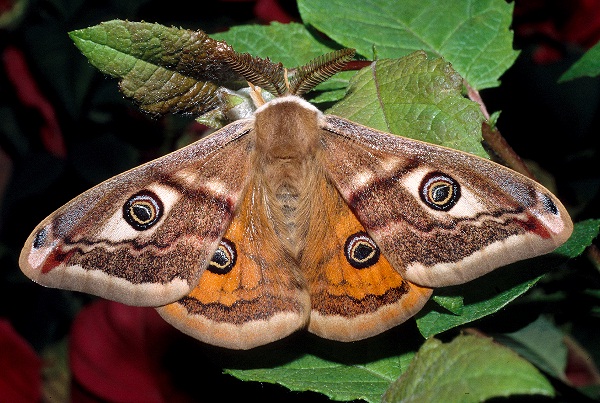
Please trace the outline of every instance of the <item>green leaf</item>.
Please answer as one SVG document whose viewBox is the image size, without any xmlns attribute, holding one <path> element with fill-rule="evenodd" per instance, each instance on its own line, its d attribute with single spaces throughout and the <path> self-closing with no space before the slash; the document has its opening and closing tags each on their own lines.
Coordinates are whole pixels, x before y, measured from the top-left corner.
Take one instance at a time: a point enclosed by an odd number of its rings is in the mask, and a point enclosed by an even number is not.
<svg viewBox="0 0 600 403">
<path fill-rule="evenodd" d="M 346 0 L 332 0 L 325 2 L 317 0 L 298 0 L 298 6 L 304 23 L 314 27 L 344 46 L 356 48 L 358 53 L 370 59 L 375 51 L 378 58 L 397 58 L 421 49 L 432 55 L 444 57 L 467 81 L 476 90 L 497 86 L 499 77 L 512 65 L 518 54 L 512 47 L 513 35 L 509 28 L 512 20 L 513 4 L 502 0 L 408 0 L 393 2 L 385 0 L 369 0 L 358 2 Z"/>
<path fill-rule="evenodd" d="M 228 110 L 240 101 L 238 96 L 229 92 L 225 88 L 238 89 L 241 85 L 240 77 L 230 69 L 223 59 L 228 49 L 202 32 L 162 26 L 158 24 L 114 20 L 69 33 L 72 40 L 93 65 L 106 74 L 121 78 L 120 87 L 125 96 L 133 99 L 144 111 L 154 114 L 163 114 L 171 112 L 191 113 L 199 115 L 219 107 Z"/>
<path fill-rule="evenodd" d="M 564 335 L 550 320 L 541 315 L 538 319 L 527 326 L 513 333 L 501 334 L 493 336 L 496 340 L 509 347 L 542 370 L 551 375 L 559 379 L 566 380 L 565 371 L 567 360 L 567 348 L 563 341 Z"/>
<path fill-rule="evenodd" d="M 450 310 L 430 300 L 416 316 L 417 325 L 422 335 L 426 338 L 453 328 L 476 320 L 496 312 L 533 287 L 546 272 L 562 263 L 568 258 L 572 258 L 581 254 L 597 235 L 600 224 L 600 220 L 589 220 L 575 224 L 573 235 L 565 244 L 557 249 L 554 253 L 523 261 L 518 262 L 496 270 L 481 277 L 462 285 L 440 288 L 434 291 L 435 295 L 447 298 L 462 296 L 463 304 L 461 311 Z"/>
<path fill-rule="evenodd" d="M 214 39 L 227 42 L 236 52 L 247 53 L 264 58 L 268 57 L 275 62 L 281 62 L 285 67 L 290 68 L 302 65 L 315 58 L 339 48 L 339 46 L 335 47 L 335 43 L 319 41 L 310 33 L 304 25 L 296 23 L 284 24 L 273 22 L 269 25 L 245 25 L 232 27 L 228 31 L 211 35 Z"/>
<path fill-rule="evenodd" d="M 483 157 L 487 156 L 481 144 L 481 126 L 483 119 L 477 104 L 464 98 L 461 93 L 462 79 L 447 62 L 440 58 L 428 59 L 424 52 L 416 52 L 400 59 L 380 60 L 363 69 L 351 80 L 347 96 L 331 108 L 328 113 L 341 116 L 376 129 L 469 152 Z"/>
<path fill-rule="evenodd" d="M 378 402 L 382 394 L 393 379 L 389 377 L 390 368 L 395 362 L 396 358 L 390 359 L 384 359 L 380 362 L 351 366 L 329 361 L 312 355 L 305 355 L 295 361 L 273 368 L 249 370 L 227 370 L 226 372 L 242 380 L 248 380 L 280 384 L 293 391 L 312 391 L 319 392 L 334 400 L 348 400 L 361 399 L 371 402 Z"/>
<path fill-rule="evenodd" d="M 434 295 L 432 296 L 432 300 L 443 308 L 456 315 L 461 315 L 463 312 L 464 303 L 464 299 L 462 295 Z"/>
<path fill-rule="evenodd" d="M 518 297 L 526 292 L 537 283 L 541 277 L 538 270 L 533 270 L 530 263 L 519 262 L 505 268 L 499 269 L 464 285 L 435 289 L 435 294 L 446 298 L 462 296 L 463 300 L 462 311 L 450 311 L 430 300 L 416 316 L 417 325 L 422 335 L 426 338 L 445 331 L 471 322 L 496 312 Z"/>
<path fill-rule="evenodd" d="M 556 249 L 554 253 L 568 258 L 573 258 L 578 256 L 584 252 L 584 251 L 598 235 L 600 231 L 600 219 L 588 219 L 575 224 L 575 228 L 571 237 L 562 245 Z"/>
<path fill-rule="evenodd" d="M 249 352 L 252 356 L 247 358 L 248 368 L 239 369 L 232 365 L 225 372 L 241 380 L 263 382 L 279 384 L 293 391 L 312 391 L 327 395 L 330 399 L 343 401 L 360 399 L 369 402 L 379 402 L 383 394 L 392 382 L 405 371 L 414 355 L 415 343 L 398 337 L 398 332 L 389 332 L 371 339 L 352 343 L 341 343 L 322 340 L 314 340 L 308 345 L 298 342 L 292 351 L 302 351 L 301 356 L 287 357 L 292 349 L 284 351 Z M 287 361 L 273 364 L 267 363 L 268 357 L 285 357 Z"/>
<path fill-rule="evenodd" d="M 494 111 L 490 116 L 488 120 L 489 125 L 493 128 L 496 127 L 496 126 L 501 114 L 501 111 Z"/>
<path fill-rule="evenodd" d="M 563 74 L 561 76 L 557 81 L 560 83 L 586 76 L 593 77 L 600 75 L 600 41 L 591 48 Z"/>
<path fill-rule="evenodd" d="M 480 402 L 494 397 L 531 394 L 553 396 L 554 391 L 551 385 L 534 366 L 510 350 L 495 343 L 490 339 L 473 336 L 458 336 L 451 343 L 443 344 L 435 339 L 430 339 L 421 347 L 408 369 L 390 388 L 383 397 L 383 402 L 427 402 L 431 401 L 450 402 Z"/>
</svg>

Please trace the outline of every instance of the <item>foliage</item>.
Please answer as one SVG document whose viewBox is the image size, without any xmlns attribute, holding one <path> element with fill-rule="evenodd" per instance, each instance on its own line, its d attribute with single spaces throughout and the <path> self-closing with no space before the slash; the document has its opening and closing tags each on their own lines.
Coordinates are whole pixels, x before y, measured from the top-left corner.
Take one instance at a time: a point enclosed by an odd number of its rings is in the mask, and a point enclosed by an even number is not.
<svg viewBox="0 0 600 403">
<path fill-rule="evenodd" d="M 512 394 L 536 394 L 550 396 L 554 394 L 552 386 L 530 363 L 522 359 L 514 352 L 509 349 L 494 344 L 491 340 L 475 336 L 458 336 L 451 342 L 445 345 L 433 338 L 425 342 L 404 374 L 395 382 L 390 387 L 383 397 L 383 402 L 460 401 L 482 401 L 499 396 L 508 396 Z"/>
<path fill-rule="evenodd" d="M 599 184 L 597 175 L 577 179 L 572 188 L 560 183 L 558 187 L 575 193 L 579 202 L 570 209 L 579 222 L 570 241 L 551 255 L 514 264 L 462 286 L 436 290 L 433 298 L 413 321 L 371 340 L 348 344 L 329 342 L 303 335 L 236 356 L 220 350 L 204 352 L 191 342 L 169 348 L 168 352 L 187 356 L 190 347 L 195 352 L 176 374 L 197 371 L 203 353 L 229 374 L 242 380 L 281 384 L 292 391 L 316 391 L 334 400 L 379 401 L 385 392 L 386 402 L 444 396 L 444 401 L 458 400 L 456 390 L 469 392 L 468 402 L 515 394 L 559 395 L 558 400 L 579 395 L 569 381 L 567 356 L 571 351 L 560 336 L 573 332 L 599 363 L 597 339 L 599 276 L 584 259 L 568 260 L 580 255 L 598 234 L 600 222 L 597 209 L 589 210 L 591 196 L 581 189 Z M 101 78 L 67 40 L 66 31 L 96 67 L 113 75 L 133 74 L 134 79 L 120 85 L 125 95 L 153 95 L 160 102 L 174 94 L 146 90 L 149 84 L 163 84 L 177 77 L 179 90 L 206 80 L 162 56 L 175 57 L 179 63 L 182 55 L 172 52 L 177 41 L 187 40 L 186 51 L 198 44 L 191 34 L 196 22 L 179 19 L 174 29 L 158 14 L 132 13 L 145 4 L 113 5 L 114 11 L 95 14 L 80 0 L 76 6 L 53 2 L 61 23 L 30 20 L 29 30 L 17 31 L 30 51 L 35 70 L 59 115 L 41 112 L 49 134 L 41 140 L 25 135 L 33 123 L 22 118 L 31 114 L 0 103 L 2 144 L 19 164 L 3 205 L 3 243 L 7 244 L 3 260 L 12 266 L 11 287 L 28 296 L 20 308 L 3 311 L 36 348 L 49 347 L 63 336 L 74 316 L 87 303 L 87 298 L 49 289 L 41 291 L 17 276 L 16 255 L 29 230 L 46 214 L 92 184 L 195 138 L 196 123 L 170 116 L 153 121 L 133 111 L 132 106 L 121 99 L 114 81 Z M 462 97 L 465 88 L 491 91 L 517 57 L 510 28 L 514 4 L 499 0 L 405 1 L 392 5 L 382 0 L 361 2 L 300 0 L 298 4 L 300 24 L 239 25 L 210 37 L 228 42 L 235 50 L 282 62 L 287 67 L 294 67 L 338 47 L 355 47 L 364 59 L 378 59 L 371 69 L 339 74 L 308 96 L 329 111 L 380 129 L 484 155 L 480 144 L 482 116 L 478 105 Z M 141 36 L 134 29 L 124 36 L 122 23 L 100 24 L 99 16 L 162 22 Z M 119 323 L 95 332 L 74 326 L 73 340 L 84 343 L 70 353 L 81 353 L 91 334 L 110 334 L 106 329 L 123 329 L 122 335 L 144 338 Z M 566 78 L 594 74 L 594 48 Z M 144 355 L 145 344 L 138 344 L 133 365 L 118 364 L 122 368 L 155 368 Z M 467 323 L 520 353 L 521 357 L 484 337 L 460 335 Z M 49 320 L 28 324 L 25 318 L 40 311 L 48 313 L 47 299 L 53 307 Z M 481 379 L 505 379 L 489 388 L 477 389 Z M 212 32 L 216 21 L 202 21 L 197 27 Z M 554 163 L 551 172 L 561 179 L 560 165 Z M 565 142 L 565 132 L 547 142 Z M 552 314 L 552 320 L 535 320 L 542 313 Z M 49 111 L 40 101 L 28 107 Z M 103 353 L 95 362 L 110 365 Z M 12 236 L 5 235 L 9 228 L 22 228 Z M 64 189 L 59 198 L 48 196 L 58 189 Z M 56 143 L 66 139 L 68 152 Z M 146 52 L 148 43 L 154 44 L 153 53 Z M 411 52 L 423 49 L 429 57 Z M 584 390 L 597 399 L 597 391 Z M 22 221 L 9 218 L 20 213 Z M 78 362 L 89 364 L 82 355 Z"/>
<path fill-rule="evenodd" d="M 600 74 L 600 42 L 590 49 L 560 77 L 559 82 L 563 82 L 580 77 L 586 76 L 593 77 Z"/>
</svg>

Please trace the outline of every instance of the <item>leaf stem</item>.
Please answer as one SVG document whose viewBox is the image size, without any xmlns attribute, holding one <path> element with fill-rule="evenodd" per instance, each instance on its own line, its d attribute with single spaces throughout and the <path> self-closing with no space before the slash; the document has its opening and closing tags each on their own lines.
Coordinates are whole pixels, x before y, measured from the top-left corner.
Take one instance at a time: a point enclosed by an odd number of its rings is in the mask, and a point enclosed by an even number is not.
<svg viewBox="0 0 600 403">
<path fill-rule="evenodd" d="M 482 135 L 485 149 L 491 152 L 507 166 L 516 171 L 532 179 L 536 178 L 520 157 L 508 143 L 496 127 L 492 127 L 489 123 L 490 115 L 478 91 L 473 88 L 464 80 L 464 84 L 467 89 L 468 97 L 479 105 L 480 109 L 486 120 L 482 124 Z"/>
</svg>

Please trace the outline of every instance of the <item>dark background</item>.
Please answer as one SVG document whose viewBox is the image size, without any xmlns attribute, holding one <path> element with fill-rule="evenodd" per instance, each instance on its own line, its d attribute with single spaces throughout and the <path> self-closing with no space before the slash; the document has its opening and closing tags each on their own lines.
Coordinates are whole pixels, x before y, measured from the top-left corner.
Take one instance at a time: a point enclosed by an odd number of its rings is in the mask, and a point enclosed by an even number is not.
<svg viewBox="0 0 600 403">
<path fill-rule="evenodd" d="M 0 315 L 40 354 L 69 335 L 75 315 L 94 299 L 84 295 L 42 288 L 24 277 L 17 266 L 18 254 L 30 231 L 47 215 L 78 194 L 105 179 L 176 148 L 179 143 L 198 136 L 204 128 L 187 118 L 173 117 L 153 120 L 139 112 L 119 94 L 115 80 L 103 76 L 88 64 L 67 36 L 67 32 L 114 18 L 153 22 L 214 33 L 238 24 L 299 21 L 294 1 L 231 1 L 193 2 L 178 0 L 168 1 L 30 1 L 22 16 L 15 10 L 26 2 L 0 0 L 0 119 Z M 591 46 L 600 39 L 600 1 L 541 1 L 517 0 L 514 20 L 515 48 L 522 51 L 516 63 L 503 77 L 500 88 L 481 91 L 489 111 L 502 110 L 498 128 L 520 156 L 536 165 L 537 176 L 554 182 L 554 191 L 569 209 L 575 221 L 599 217 L 600 193 L 600 163 L 598 159 L 600 81 L 596 78 L 583 78 L 557 85 L 557 78 Z M 600 289 L 597 260 L 590 252 L 576 261 L 567 275 L 558 275 L 541 284 L 549 293 L 560 291 L 561 301 L 547 304 L 541 311 L 551 312 L 557 324 L 566 326 L 585 345 L 592 345 L 598 334 L 598 302 L 584 296 L 584 289 Z M 290 393 L 277 386 L 247 383 L 241 393 L 262 394 L 266 397 L 316 401 L 322 396 L 311 393 Z M 241 387 L 242 383 L 229 377 L 220 377 L 220 368 L 212 368 L 197 381 L 212 388 L 211 382 L 218 382 L 219 387 Z M 102 401 L 80 385 L 78 393 L 93 401 Z M 189 390 L 189 383 L 183 395 L 200 399 L 201 390 Z M 178 365 L 177 358 L 170 357 L 163 366 L 169 370 Z M 589 351 L 600 362 L 599 350 Z"/>
</svg>

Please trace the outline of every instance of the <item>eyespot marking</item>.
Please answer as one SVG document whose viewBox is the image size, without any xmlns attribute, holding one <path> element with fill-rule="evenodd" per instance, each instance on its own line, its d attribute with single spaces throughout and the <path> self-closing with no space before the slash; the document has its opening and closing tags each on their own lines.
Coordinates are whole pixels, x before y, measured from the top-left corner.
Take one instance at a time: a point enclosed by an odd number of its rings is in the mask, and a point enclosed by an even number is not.
<svg viewBox="0 0 600 403">
<path fill-rule="evenodd" d="M 380 255 L 380 249 L 366 232 L 360 231 L 348 237 L 345 243 L 344 249 L 344 253 L 347 260 L 354 268 L 361 269 L 370 267 L 378 262 Z"/>
<path fill-rule="evenodd" d="M 156 224 L 159 221 L 163 214 L 164 208 L 160 198 L 154 193 L 148 190 L 143 190 L 130 197 L 123 206 L 123 217 L 130 226 L 138 231 L 142 231 L 150 228 Z"/>
<path fill-rule="evenodd" d="M 237 257 L 237 253 L 236 249 L 235 244 L 226 238 L 222 238 L 222 239 L 209 264 L 207 268 L 209 271 L 215 274 L 226 274 L 232 270 L 236 263 Z"/>
<path fill-rule="evenodd" d="M 558 215 L 559 213 L 558 207 L 556 205 L 550 197 L 546 194 L 541 194 L 541 201 L 546 211 L 547 211 L 554 215 Z"/>
<path fill-rule="evenodd" d="M 422 201 L 428 206 L 436 210 L 447 211 L 453 207 L 457 203 L 460 198 L 460 187 L 457 181 L 445 174 L 440 172 L 432 172 L 424 176 L 420 186 L 420 196 Z"/>
<path fill-rule="evenodd" d="M 48 232 L 46 227 L 44 227 L 37 232 L 34 238 L 33 244 L 32 245 L 34 249 L 38 249 L 45 245 L 47 237 Z"/>
</svg>

